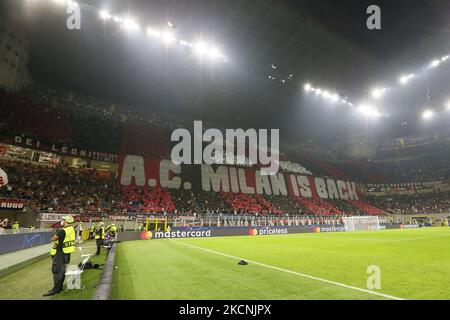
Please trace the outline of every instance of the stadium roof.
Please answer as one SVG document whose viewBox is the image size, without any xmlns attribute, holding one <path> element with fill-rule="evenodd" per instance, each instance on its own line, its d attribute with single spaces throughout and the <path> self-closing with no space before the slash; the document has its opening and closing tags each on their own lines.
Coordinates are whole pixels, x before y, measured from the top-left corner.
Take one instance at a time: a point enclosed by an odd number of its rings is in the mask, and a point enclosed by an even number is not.
<svg viewBox="0 0 450 320">
<path fill-rule="evenodd" d="M 410 69 L 419 69 L 433 57 L 449 51 L 448 14 L 450 7 L 445 1 L 430 1 L 418 3 L 404 0 L 376 2 L 382 9 L 382 30 L 371 31 L 366 28 L 366 8 L 372 1 L 342 1 L 320 0 L 309 1 L 241 0 L 216 1 L 206 0 L 157 0 L 109 1 L 79 0 L 91 8 L 105 8 L 114 12 L 126 12 L 143 23 L 162 25 L 169 21 L 173 23 L 177 34 L 192 39 L 206 38 L 217 43 L 228 58 L 229 62 L 212 65 L 201 63 L 186 51 L 166 47 L 107 24 L 94 12 L 82 13 L 82 31 L 70 31 L 65 28 L 65 11 L 46 4 L 30 4 L 25 1 L 8 1 L 22 10 L 2 10 L 28 30 L 31 47 L 30 69 L 34 78 L 97 96 L 127 101 L 153 109 L 185 113 L 204 120 L 208 119 L 231 126 L 281 128 L 281 134 L 289 137 L 327 141 L 332 140 L 360 121 L 351 117 L 348 108 L 331 107 L 322 101 L 304 95 L 302 88 L 307 81 L 329 89 L 358 102 L 366 98 L 373 87 L 391 81 Z M 394 92 L 380 103 L 380 108 L 391 116 L 385 121 L 373 124 L 376 132 L 391 136 L 420 132 L 425 129 L 418 114 L 425 109 L 450 98 L 448 91 L 448 76 L 445 67 L 403 89 Z"/>
</svg>

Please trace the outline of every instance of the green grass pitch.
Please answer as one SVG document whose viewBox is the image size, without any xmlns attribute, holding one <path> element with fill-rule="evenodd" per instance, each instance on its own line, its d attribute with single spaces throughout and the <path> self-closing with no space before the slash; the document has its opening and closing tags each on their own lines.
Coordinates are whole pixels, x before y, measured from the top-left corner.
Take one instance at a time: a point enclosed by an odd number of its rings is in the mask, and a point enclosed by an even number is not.
<svg viewBox="0 0 450 320">
<path fill-rule="evenodd" d="M 391 299 L 395 298 L 410 299 L 450 299 L 450 228 L 429 228 L 346 233 L 299 234 L 280 236 L 235 237 L 155 240 L 123 242 L 119 245 L 116 257 L 116 268 L 114 272 L 112 294 L 113 299 L 252 299 Z M 373 265 L 380 268 L 381 288 L 369 290 L 367 286 L 368 267 Z M 237 265 L 240 258 L 249 261 L 248 266 Z"/>
</svg>

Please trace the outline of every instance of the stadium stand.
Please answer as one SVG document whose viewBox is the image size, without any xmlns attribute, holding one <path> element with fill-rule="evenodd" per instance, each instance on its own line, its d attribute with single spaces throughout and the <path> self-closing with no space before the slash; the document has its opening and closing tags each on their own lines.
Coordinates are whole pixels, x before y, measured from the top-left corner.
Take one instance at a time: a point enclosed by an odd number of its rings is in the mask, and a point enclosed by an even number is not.
<svg viewBox="0 0 450 320">
<path fill-rule="evenodd" d="M 0 197 L 25 199 L 35 211 L 52 211 L 89 212 L 106 214 L 116 212 L 137 213 L 148 212 L 152 213 L 201 214 L 212 213 L 325 215 L 383 215 L 387 213 L 427 212 L 449 211 L 449 206 L 446 194 L 435 193 L 424 196 L 363 198 L 358 201 L 326 200 L 315 197 L 310 199 L 295 197 L 251 195 L 240 193 L 217 193 L 194 190 L 170 190 L 147 187 L 143 188 L 121 187 L 114 181 L 114 177 L 102 177 L 97 170 L 85 168 L 70 168 L 61 164 L 39 165 L 23 162 L 2 160 L 0 166 L 9 171 L 11 184 L 0 191 Z M 188 119 L 180 119 L 172 115 L 148 112 L 143 108 L 103 100 L 65 90 L 41 83 L 36 83 L 23 92 L 12 94 L 0 90 L 0 101 L 4 107 L 0 110 L 0 137 L 24 136 L 49 144 L 62 143 L 66 145 L 93 151 L 140 155 L 157 158 L 169 157 L 169 128 L 183 127 Z M 424 150 L 439 149 L 440 154 L 448 155 L 448 132 L 430 137 L 415 137 L 388 141 L 380 146 L 381 154 L 374 160 L 340 160 L 330 152 L 311 145 L 296 145 L 283 143 L 283 159 L 296 161 L 314 174 L 366 183 L 413 182 L 437 179 L 448 180 L 450 164 L 449 156 L 427 157 L 422 155 Z M 402 155 L 399 161 L 398 154 Z"/>
</svg>

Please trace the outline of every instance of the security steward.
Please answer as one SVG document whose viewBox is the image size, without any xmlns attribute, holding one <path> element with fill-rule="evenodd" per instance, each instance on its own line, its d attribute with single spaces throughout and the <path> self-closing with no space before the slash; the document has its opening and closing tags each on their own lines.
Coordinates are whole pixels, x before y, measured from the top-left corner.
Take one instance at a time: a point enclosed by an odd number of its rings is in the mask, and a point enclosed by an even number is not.
<svg viewBox="0 0 450 320">
<path fill-rule="evenodd" d="M 17 222 L 19 221 L 15 221 L 13 225 L 12 223 L 12 229 L 14 230 L 18 230 L 20 227 L 19 223 Z"/>
<path fill-rule="evenodd" d="M 101 247 L 105 238 L 105 234 L 104 223 L 99 221 L 98 226 L 95 231 L 95 237 L 97 248 L 96 256 L 97 255 L 99 255 L 101 250 Z"/>
<path fill-rule="evenodd" d="M 95 231 L 96 228 L 94 223 L 92 223 L 90 227 L 90 229 L 89 240 L 94 239 L 94 235 Z"/>
<path fill-rule="evenodd" d="M 82 232 L 84 228 L 83 222 L 80 221 L 78 225 L 78 242 L 81 243 L 83 242 L 82 237 Z"/>
<path fill-rule="evenodd" d="M 75 246 L 76 236 L 75 229 L 71 226 L 75 219 L 69 215 L 62 218 L 61 225 L 62 228 L 57 230 L 55 235 L 51 239 L 53 246 L 50 252 L 52 260 L 52 269 L 54 284 L 53 288 L 43 296 L 52 296 L 62 291 L 65 278 L 66 266 L 70 261 L 70 254 L 75 252 Z"/>
<path fill-rule="evenodd" d="M 117 228 L 114 223 L 112 224 L 111 225 L 107 227 L 108 233 L 110 237 L 111 238 L 115 238 L 117 232 Z"/>
</svg>

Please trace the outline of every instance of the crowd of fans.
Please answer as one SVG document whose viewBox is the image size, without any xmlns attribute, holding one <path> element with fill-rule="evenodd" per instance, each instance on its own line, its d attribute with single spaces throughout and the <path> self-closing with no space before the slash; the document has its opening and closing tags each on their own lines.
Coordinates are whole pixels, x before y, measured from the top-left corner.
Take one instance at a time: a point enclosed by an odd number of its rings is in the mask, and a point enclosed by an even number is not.
<svg viewBox="0 0 450 320">
<path fill-rule="evenodd" d="M 335 165 L 341 170 L 352 176 L 353 180 L 369 183 L 385 184 L 396 183 L 426 182 L 428 181 L 449 180 L 450 174 L 450 148 L 446 149 L 427 152 L 418 157 L 399 160 L 383 161 L 347 161 Z"/>
<path fill-rule="evenodd" d="M 429 193 L 409 195 L 394 195 L 379 197 L 371 197 L 367 200 L 374 206 L 392 214 L 417 214 L 450 213 L 450 192 L 445 193 Z"/>
<path fill-rule="evenodd" d="M 297 198 L 281 196 L 269 196 L 180 190 L 176 191 L 157 188 L 120 188 L 113 179 L 99 177 L 94 170 L 69 168 L 64 166 L 38 166 L 25 162 L 0 162 L 0 166 L 8 172 L 11 183 L 0 190 L 0 197 L 25 199 L 35 211 L 76 211 L 106 213 L 111 212 L 197 214 L 214 213 L 249 214 L 275 214 L 322 215 L 327 216 L 396 213 L 449 212 L 449 202 L 446 194 L 382 197 L 358 202 Z M 0 136 L 10 137 L 18 135 L 39 141 L 43 144 L 62 144 L 90 151 L 135 154 L 160 158 L 169 156 L 169 130 L 192 125 L 192 121 L 164 113 L 151 112 L 142 107 L 120 104 L 38 83 L 17 95 L 0 91 Z M 359 161 L 347 162 L 331 161 L 333 154 L 315 147 L 308 143 L 300 145 L 282 143 L 282 155 L 288 160 L 299 163 L 315 175 L 346 180 L 354 180 L 367 183 L 416 182 L 438 179 L 450 180 L 450 152 L 449 148 L 450 132 L 433 137 L 413 137 L 393 140 L 380 149 L 384 152 L 402 152 L 407 156 L 412 149 L 403 147 L 415 146 L 433 156 L 410 157 L 399 161 Z M 432 152 L 436 146 L 441 149 L 438 153 Z"/>
<path fill-rule="evenodd" d="M 433 213 L 450 213 L 450 193 L 422 193 L 407 195 L 372 196 L 363 201 L 325 200 L 321 199 L 271 195 L 267 196 L 236 193 L 221 193 L 185 190 L 167 190 L 157 187 L 153 188 L 119 187 L 113 177 L 103 177 L 98 175 L 95 170 L 51 165 L 38 165 L 18 160 L 19 161 L 0 161 L 0 167 L 8 173 L 10 183 L 0 190 L 0 198 L 22 199 L 27 201 L 27 205 L 39 212 L 70 211 L 76 213 L 168 213 L 182 215 L 217 213 L 242 214 L 268 214 L 321 215 L 325 216 L 336 215 L 367 215 Z"/>
<path fill-rule="evenodd" d="M 119 209 L 120 201 L 118 189 L 114 181 L 101 179 L 96 175 L 94 170 L 77 169 L 60 166 L 56 167 L 36 165 L 19 161 L 0 161 L 0 167 L 4 169 L 8 174 L 10 183 L 4 187 L 0 189 L 0 197 L 27 200 L 27 204 L 36 211 L 57 211 L 90 212 L 113 212 Z"/>
</svg>

